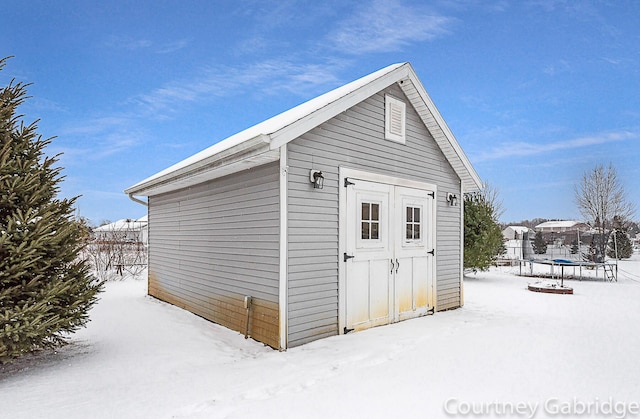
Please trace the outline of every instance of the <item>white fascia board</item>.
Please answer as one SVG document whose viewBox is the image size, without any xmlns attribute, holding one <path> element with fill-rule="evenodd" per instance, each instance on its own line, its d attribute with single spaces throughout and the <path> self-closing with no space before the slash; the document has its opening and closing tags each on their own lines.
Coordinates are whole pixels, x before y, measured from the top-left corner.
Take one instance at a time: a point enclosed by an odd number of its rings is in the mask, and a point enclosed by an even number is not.
<svg viewBox="0 0 640 419">
<path fill-rule="evenodd" d="M 479 176 L 471 164 L 466 155 L 460 146 L 454 135 L 444 120 L 444 119 L 433 102 L 411 66 L 407 63 L 409 75 L 408 76 L 438 125 L 442 130 L 444 134 L 447 138 L 457 157 L 468 172 L 468 176 L 472 183 L 472 185 L 467 185 L 469 191 L 472 190 L 474 185 L 477 189 L 481 189 L 483 185 Z"/>
<path fill-rule="evenodd" d="M 291 124 L 286 126 L 271 134 L 271 149 L 276 149 L 300 136 L 323 123 L 361 102 L 396 82 L 406 78 L 409 73 L 409 64 L 405 63 L 389 72 L 375 79 L 363 86 L 356 88 L 350 92 L 313 112 L 308 114 Z"/>
<path fill-rule="evenodd" d="M 221 150 L 201 159 L 195 158 L 199 153 L 148 178 L 125 190 L 125 194 L 144 196 L 160 193 L 158 190 L 169 191 L 202 182 L 203 172 L 212 170 L 216 168 L 229 167 L 242 166 L 242 161 L 251 158 L 256 159 L 258 155 L 269 152 L 270 137 L 262 134 L 251 139 Z M 247 168 L 251 166 L 251 162 L 248 162 Z M 278 159 L 269 158 L 272 162 Z M 212 178 L 219 177 L 212 174 Z M 210 180 L 205 175 L 205 180 Z M 171 185 L 175 183 L 175 187 Z"/>
<path fill-rule="evenodd" d="M 237 160 L 230 163 L 223 163 L 213 168 L 208 168 L 197 173 L 193 173 L 181 178 L 173 179 L 165 184 L 157 184 L 136 194 L 142 196 L 152 196 L 193 186 L 208 181 L 256 167 L 277 161 L 279 157 L 277 151 L 272 151 L 267 149 L 263 152 L 250 157 Z"/>
</svg>

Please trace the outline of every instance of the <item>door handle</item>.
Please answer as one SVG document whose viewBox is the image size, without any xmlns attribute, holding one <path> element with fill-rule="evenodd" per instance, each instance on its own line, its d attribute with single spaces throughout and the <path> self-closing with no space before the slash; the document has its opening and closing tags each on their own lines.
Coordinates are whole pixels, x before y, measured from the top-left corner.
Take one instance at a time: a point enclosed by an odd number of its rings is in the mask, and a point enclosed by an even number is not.
<svg viewBox="0 0 640 419">
<path fill-rule="evenodd" d="M 391 269 L 390 274 L 393 274 L 395 264 L 394 266 L 394 264 L 393 259 L 390 259 L 391 265 Z"/>
<path fill-rule="evenodd" d="M 398 259 L 396 257 L 396 273 L 397 275 L 400 264 Z"/>
</svg>

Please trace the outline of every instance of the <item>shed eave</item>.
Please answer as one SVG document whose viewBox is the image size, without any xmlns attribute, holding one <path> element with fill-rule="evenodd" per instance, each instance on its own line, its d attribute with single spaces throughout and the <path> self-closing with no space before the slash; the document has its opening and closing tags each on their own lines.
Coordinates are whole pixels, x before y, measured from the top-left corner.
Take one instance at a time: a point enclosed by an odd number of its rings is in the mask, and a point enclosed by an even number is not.
<svg viewBox="0 0 640 419">
<path fill-rule="evenodd" d="M 133 186 L 123 191 L 129 195 L 148 196 L 155 195 L 192 186 L 200 183 L 264 164 L 279 160 L 279 154 L 277 150 L 270 150 L 268 136 L 261 135 L 248 141 L 243 142 L 206 158 L 176 169 L 171 168 Z"/>
<path fill-rule="evenodd" d="M 389 86 L 397 82 L 406 92 L 412 88 L 415 94 L 408 95 L 414 106 L 425 122 L 432 121 L 435 131 L 432 135 L 460 178 L 464 192 L 482 189 L 481 180 L 431 99 L 422 85 L 410 64 L 406 62 L 392 65 L 311 100 L 228 138 L 152 176 L 125 190 L 129 196 L 137 195 L 146 196 L 178 189 L 221 176 L 266 162 L 277 160 L 278 151 L 282 146 Z"/>
</svg>

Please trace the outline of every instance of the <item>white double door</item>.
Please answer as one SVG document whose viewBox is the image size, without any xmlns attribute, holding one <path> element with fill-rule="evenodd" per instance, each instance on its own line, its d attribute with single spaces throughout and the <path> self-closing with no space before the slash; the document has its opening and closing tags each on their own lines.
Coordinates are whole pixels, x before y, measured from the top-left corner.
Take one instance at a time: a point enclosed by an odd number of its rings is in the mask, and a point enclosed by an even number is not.
<svg viewBox="0 0 640 419">
<path fill-rule="evenodd" d="M 364 329 L 426 314 L 433 307 L 434 265 L 434 194 L 432 190 L 411 188 L 354 179 L 353 184 L 348 186 L 346 197 L 347 202 L 346 251 L 344 255 L 346 299 L 345 304 L 345 331 Z"/>
</svg>

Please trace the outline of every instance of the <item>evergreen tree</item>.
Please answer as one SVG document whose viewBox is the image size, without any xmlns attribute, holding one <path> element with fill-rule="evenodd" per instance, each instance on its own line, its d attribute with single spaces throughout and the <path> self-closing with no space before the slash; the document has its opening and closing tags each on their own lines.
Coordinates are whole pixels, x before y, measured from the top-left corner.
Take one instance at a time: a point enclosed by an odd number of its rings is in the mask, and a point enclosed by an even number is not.
<svg viewBox="0 0 640 419">
<path fill-rule="evenodd" d="M 574 255 L 579 253 L 579 247 L 578 242 L 577 240 L 573 240 L 571 244 L 571 246 L 570 253 Z"/>
<path fill-rule="evenodd" d="M 541 231 L 537 231 L 539 232 L 536 232 L 532 246 L 536 254 L 545 254 L 547 250 L 547 246 L 546 242 L 543 237 L 543 235 Z"/>
<path fill-rule="evenodd" d="M 613 224 L 614 230 L 610 235 L 607 245 L 606 254 L 609 258 L 625 259 L 631 257 L 633 253 L 633 249 L 631 241 L 627 232 L 627 227 L 631 224 L 620 217 L 613 217 Z"/>
<path fill-rule="evenodd" d="M 488 269 L 495 261 L 497 256 L 505 252 L 502 233 L 497 221 L 499 208 L 495 200 L 495 193 L 488 195 L 482 192 L 466 194 L 464 198 L 464 267 L 475 271 Z"/>
<path fill-rule="evenodd" d="M 638 234 L 640 233 L 640 226 L 635 222 L 629 222 L 626 230 L 630 237 L 634 237 Z"/>
<path fill-rule="evenodd" d="M 584 259 L 591 262 L 602 263 L 604 262 L 604 255 L 600 251 L 604 246 L 601 244 L 605 242 L 604 235 L 596 233 L 592 235 L 589 247 L 588 254 L 584 256 Z"/>
<path fill-rule="evenodd" d="M 96 282 L 90 274 L 88 266 L 78 257 L 83 231 L 80 224 L 72 220 L 75 199 L 58 199 L 59 185 L 63 178 L 60 167 L 55 167 L 58 157 L 46 157 L 44 150 L 51 140 L 44 140 L 36 133 L 37 123 L 26 125 L 21 121 L 22 115 L 17 115 L 17 109 L 26 99 L 26 84 L 11 82 L 0 90 L 0 363 L 7 362 L 21 355 L 38 349 L 55 347 L 65 343 L 66 336 L 87 323 L 89 310 L 96 301 L 102 284 Z M 6 59 L 1 59 L 0 70 L 5 66 Z"/>
</svg>

